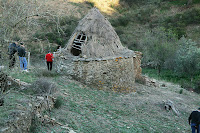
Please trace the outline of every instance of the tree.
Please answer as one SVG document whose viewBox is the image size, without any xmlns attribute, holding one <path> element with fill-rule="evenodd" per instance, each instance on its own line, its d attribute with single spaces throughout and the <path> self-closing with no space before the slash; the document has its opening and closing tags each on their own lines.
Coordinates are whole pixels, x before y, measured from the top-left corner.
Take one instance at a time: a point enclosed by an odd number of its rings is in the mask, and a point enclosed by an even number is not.
<svg viewBox="0 0 200 133">
<path fill-rule="evenodd" d="M 196 45 L 196 43 L 189 39 L 190 40 L 188 40 L 184 37 L 180 39 L 178 43 L 179 43 L 179 47 L 177 51 L 176 50 L 175 63 L 175 69 L 174 67 L 175 72 L 182 76 L 187 75 L 190 77 L 191 81 L 192 81 L 194 75 L 197 74 L 200 68 L 200 47 L 199 49 Z"/>
<path fill-rule="evenodd" d="M 171 31 L 165 32 L 165 29 L 161 28 L 160 28 L 150 31 L 146 32 L 145 35 L 145 36 L 140 42 L 141 49 L 143 53 L 143 62 L 144 64 L 149 66 L 154 67 L 158 70 L 158 73 L 160 73 L 162 68 L 165 66 L 165 62 L 170 59 L 172 55 L 174 55 L 176 47 L 176 37 Z"/>
<path fill-rule="evenodd" d="M 22 28 L 26 27 L 26 31 L 28 30 L 32 30 L 30 29 L 36 26 L 34 25 L 39 25 L 34 17 L 38 16 L 39 9 L 42 7 L 35 2 L 37 1 L 29 0 L 3 0 L 0 2 L 0 6 L 2 11 L 0 22 L 0 25 L 1 41 L 13 40 L 13 37 L 19 36 L 23 34 L 21 30 Z"/>
</svg>

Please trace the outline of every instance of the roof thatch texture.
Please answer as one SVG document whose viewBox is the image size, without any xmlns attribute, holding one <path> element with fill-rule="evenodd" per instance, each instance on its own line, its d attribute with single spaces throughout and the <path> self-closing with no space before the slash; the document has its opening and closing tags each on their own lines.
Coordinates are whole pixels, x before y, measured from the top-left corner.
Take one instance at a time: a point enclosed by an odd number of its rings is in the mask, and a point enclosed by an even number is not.
<svg viewBox="0 0 200 133">
<path fill-rule="evenodd" d="M 100 12 L 97 8 L 92 8 L 86 16 L 80 21 L 71 38 L 66 46 L 67 50 L 71 51 L 70 50 L 73 44 L 73 41 L 77 34 L 82 33 L 84 33 L 87 37 L 88 38 L 86 43 L 81 45 L 81 54 L 83 57 L 90 58 L 101 58 L 105 57 L 122 56 L 133 56 L 134 52 L 122 46 L 121 42 L 117 34 L 114 29 L 110 23 Z"/>
</svg>

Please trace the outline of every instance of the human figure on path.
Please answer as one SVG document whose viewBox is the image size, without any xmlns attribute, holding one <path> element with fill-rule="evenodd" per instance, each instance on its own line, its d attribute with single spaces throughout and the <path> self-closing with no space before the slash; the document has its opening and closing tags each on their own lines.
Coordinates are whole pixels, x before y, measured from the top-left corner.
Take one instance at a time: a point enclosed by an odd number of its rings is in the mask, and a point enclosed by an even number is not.
<svg viewBox="0 0 200 133">
<path fill-rule="evenodd" d="M 188 119 L 190 126 L 191 124 L 192 133 L 196 133 L 195 132 L 197 129 L 197 133 L 200 133 L 199 130 L 200 132 L 200 108 L 198 108 L 198 110 L 192 112 L 189 117 Z"/>
<path fill-rule="evenodd" d="M 16 51 L 17 53 L 17 46 L 18 48 L 17 44 L 18 46 L 18 42 L 12 42 L 14 43 L 10 43 L 8 47 L 9 61 L 9 67 L 10 69 L 14 67 L 16 61 L 15 56 Z"/>
<path fill-rule="evenodd" d="M 52 70 L 53 58 L 54 58 L 52 53 L 49 51 L 48 52 L 45 57 L 47 63 L 47 67 L 50 72 Z"/>
<path fill-rule="evenodd" d="M 21 42 L 19 47 L 18 48 L 18 54 L 20 63 L 20 67 L 22 71 L 24 71 L 28 72 L 27 67 L 27 61 L 25 55 L 26 53 L 24 43 Z"/>
</svg>

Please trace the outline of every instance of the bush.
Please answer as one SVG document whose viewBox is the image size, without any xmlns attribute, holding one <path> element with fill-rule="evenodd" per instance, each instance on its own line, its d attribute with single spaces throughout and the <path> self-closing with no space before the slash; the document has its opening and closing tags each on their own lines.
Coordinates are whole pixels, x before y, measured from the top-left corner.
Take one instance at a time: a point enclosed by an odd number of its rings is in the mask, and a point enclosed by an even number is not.
<svg viewBox="0 0 200 133">
<path fill-rule="evenodd" d="M 59 72 L 58 74 L 57 72 L 52 70 L 53 71 L 44 70 L 40 69 L 42 70 L 35 70 L 35 75 L 38 77 L 55 77 L 59 76 Z"/>
<path fill-rule="evenodd" d="M 165 29 L 161 28 L 160 28 L 150 31 L 146 32 L 144 38 L 143 37 L 140 41 L 140 49 L 142 50 L 143 56 L 143 64 L 146 66 L 150 66 L 156 68 L 160 74 L 161 67 L 162 68 L 166 67 L 165 66 L 165 62 L 166 62 L 170 59 L 171 59 L 174 54 L 176 50 L 176 44 L 175 46 L 176 40 L 176 36 L 171 32 L 165 32 Z"/>
<path fill-rule="evenodd" d="M 177 51 L 176 50 L 176 55 L 174 59 L 175 64 L 174 71 L 181 76 L 186 75 L 192 80 L 193 76 L 195 76 L 195 74 L 197 74 L 200 68 L 200 48 L 197 47 L 195 42 L 191 41 L 193 40 L 188 40 L 185 38 L 181 38 L 178 43 L 179 47 Z"/>
<path fill-rule="evenodd" d="M 56 89 L 56 88 L 55 84 L 54 84 L 50 82 L 48 81 L 50 80 L 44 79 L 39 79 L 37 80 L 33 83 L 31 87 L 33 90 L 35 94 L 51 94 L 55 93 Z"/>
<path fill-rule="evenodd" d="M 31 122 L 31 127 L 30 125 L 29 132 L 32 133 L 38 133 L 39 126 L 41 126 L 42 122 L 40 121 L 39 120 L 36 116 L 34 116 Z"/>
<path fill-rule="evenodd" d="M 114 25 L 114 27 L 121 26 L 125 26 L 123 27 L 127 26 L 130 20 L 129 21 L 129 16 L 128 18 L 126 14 L 122 16 L 121 16 L 116 19 L 114 19 L 110 20 L 110 21 L 113 27 Z"/>
<path fill-rule="evenodd" d="M 58 109 L 59 108 L 60 108 L 63 103 L 63 97 L 62 96 L 58 96 L 56 99 L 55 104 L 54 102 L 54 107 Z"/>
<path fill-rule="evenodd" d="M 179 39 L 184 36 L 186 36 L 186 27 L 191 24 L 199 24 L 200 18 L 200 10 L 195 8 L 191 10 L 189 10 L 181 14 L 177 14 L 174 16 L 170 16 L 168 17 L 162 22 L 164 27 L 167 29 L 169 29 L 175 33 L 176 34 L 177 34 Z"/>
<path fill-rule="evenodd" d="M 150 22 L 151 18 L 151 14 L 153 14 L 154 10 L 154 8 L 153 10 L 151 6 L 150 8 L 148 7 L 145 8 L 140 10 L 139 11 L 136 15 L 134 19 L 136 19 L 133 21 L 138 21 L 140 23 L 145 24 L 149 22 Z"/>
<path fill-rule="evenodd" d="M 92 7 L 94 7 L 95 3 L 91 1 L 86 1 L 84 2 Z"/>
<path fill-rule="evenodd" d="M 200 93 L 200 80 L 197 80 L 195 83 L 195 91 L 199 93 Z"/>
<path fill-rule="evenodd" d="M 182 94 L 183 93 L 183 89 L 180 89 L 179 94 Z"/>
<path fill-rule="evenodd" d="M 46 24 L 43 28 L 42 30 L 36 32 L 33 36 L 34 40 L 36 38 L 43 40 L 47 40 L 52 43 L 55 43 L 59 45 L 64 46 L 65 44 L 68 40 L 75 28 L 78 22 L 78 19 L 74 17 L 64 17 L 60 18 L 55 18 L 54 21 L 49 22 L 48 20 L 41 19 L 43 20 L 40 20 L 45 22 L 42 22 Z M 59 24 L 56 24 L 55 23 L 55 22 L 59 22 Z M 59 26 L 59 30 L 58 32 L 58 28 L 57 25 Z"/>
</svg>

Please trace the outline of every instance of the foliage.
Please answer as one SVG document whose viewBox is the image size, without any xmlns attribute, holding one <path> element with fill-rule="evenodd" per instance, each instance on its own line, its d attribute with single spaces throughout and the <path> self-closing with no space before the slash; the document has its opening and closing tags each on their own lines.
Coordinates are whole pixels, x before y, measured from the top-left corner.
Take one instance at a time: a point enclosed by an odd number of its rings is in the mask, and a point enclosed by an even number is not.
<svg viewBox="0 0 200 133">
<path fill-rule="evenodd" d="M 187 11 L 183 13 L 177 14 L 173 16 L 170 16 L 163 20 L 165 21 L 162 22 L 164 27 L 167 29 L 169 29 L 174 32 L 174 33 L 178 35 L 178 38 L 182 38 L 181 37 L 186 35 L 186 26 L 187 26 L 191 24 L 198 24 L 200 20 L 200 10 L 198 9 L 194 8 L 192 9 Z"/>
<path fill-rule="evenodd" d="M 128 25 L 129 21 L 129 17 L 126 16 L 126 14 L 122 16 L 120 16 L 116 19 L 111 19 L 110 21 L 113 27 L 114 26 L 115 27 L 120 26 L 124 26 L 124 27 Z"/>
<path fill-rule="evenodd" d="M 73 17 L 69 17 L 68 16 L 64 17 L 60 17 L 62 18 L 56 17 L 58 18 L 52 18 L 53 20 L 49 22 L 49 20 L 43 19 L 42 20 L 45 24 L 41 30 L 36 31 L 34 35 L 33 34 L 33 38 L 44 40 L 48 40 L 51 43 L 55 43 L 59 45 L 64 46 L 71 35 L 77 24 L 77 18 Z M 53 25 L 51 24 L 54 23 Z M 49 28 L 50 27 L 52 28 Z"/>
<path fill-rule="evenodd" d="M 171 57 L 174 53 L 176 49 L 176 43 L 175 45 L 176 39 L 175 35 L 171 32 L 164 32 L 166 31 L 162 28 L 160 29 L 155 29 L 151 31 L 149 31 L 145 33 L 145 37 L 141 40 L 140 41 L 140 46 L 144 56 L 143 57 L 143 62 L 145 65 L 153 67 L 158 69 L 158 72 L 160 72 L 161 68 L 163 68 L 165 64 L 165 61 L 166 63 L 168 59 L 169 61 Z"/>
<path fill-rule="evenodd" d="M 16 69 L 11 70 L 13 71 L 7 70 L 5 71 L 8 71 L 8 75 L 14 78 L 19 79 L 22 81 L 29 83 L 33 83 L 36 79 L 36 76 L 34 72 L 27 72 L 29 73 L 25 72 L 22 72 Z"/>
<path fill-rule="evenodd" d="M 183 93 L 183 89 L 180 89 L 179 94 L 182 94 Z"/>
<path fill-rule="evenodd" d="M 38 130 L 42 123 L 35 115 L 32 119 L 30 129 L 29 127 L 29 132 L 32 133 L 38 133 Z"/>
<path fill-rule="evenodd" d="M 199 79 L 200 76 L 197 76 L 198 78 L 195 82 L 195 92 L 196 90 L 199 94 L 200 92 L 200 80 Z"/>
<path fill-rule="evenodd" d="M 192 88 L 193 88 L 195 84 L 193 81 L 192 83 L 189 77 L 186 76 L 188 75 L 184 75 L 181 77 L 179 76 L 171 70 L 163 69 L 162 70 L 160 73 L 161 74 L 158 74 L 156 69 L 147 68 L 143 68 L 143 74 L 145 74 L 151 77 L 159 80 L 163 80 L 174 83 L 179 84 L 180 84 L 182 88 L 187 88 L 185 89 Z"/>
<path fill-rule="evenodd" d="M 38 77 L 56 77 L 60 75 L 55 71 L 54 70 L 50 71 L 49 71 L 45 69 L 46 70 L 42 69 L 40 70 L 35 70 L 35 75 Z"/>
<path fill-rule="evenodd" d="M 54 102 L 54 107 L 57 109 L 61 107 L 63 103 L 63 97 L 62 96 L 58 96 L 56 99 L 55 104 Z"/>
<path fill-rule="evenodd" d="M 85 1 L 87 2 L 84 2 L 92 7 L 94 7 L 95 3 L 92 1 Z"/>
<path fill-rule="evenodd" d="M 56 89 L 56 88 L 55 84 L 50 82 L 49 80 L 45 79 L 39 79 L 35 81 L 31 86 L 31 87 L 35 93 L 36 94 L 51 94 L 55 93 Z"/>
<path fill-rule="evenodd" d="M 27 31 L 30 30 L 38 24 L 37 22 L 33 20 L 33 17 L 36 16 L 36 15 L 40 8 L 38 5 L 31 0 L 19 0 L 21 1 L 9 0 L 11 1 L 2 0 L 0 3 L 1 8 L 2 12 L 1 10 L 0 29 L 0 35 L 1 33 L 0 41 L 5 42 L 3 41 L 18 40 L 23 37 L 21 34 L 21 28 L 22 30 L 25 26 Z"/>
<path fill-rule="evenodd" d="M 175 67 L 174 69 L 177 74 L 182 75 L 187 75 L 191 78 L 196 74 L 197 74 L 200 68 L 200 48 L 197 47 L 195 42 L 191 41 L 193 40 L 188 40 L 183 37 L 183 38 L 180 39 L 178 43 L 179 43 L 179 47 L 177 51 L 176 50 L 176 55 L 174 61 L 175 59 Z"/>
<path fill-rule="evenodd" d="M 136 11 L 135 17 L 132 18 L 132 21 L 138 21 L 140 23 L 145 24 L 150 22 L 151 20 L 151 16 L 153 13 L 155 9 L 153 9 L 155 8 L 151 6 L 147 6 L 147 7 L 140 9 Z M 128 15 L 131 16 L 131 15 L 132 14 Z"/>
<path fill-rule="evenodd" d="M 122 1 L 126 3 L 127 3 L 127 5 L 131 6 L 135 4 L 141 5 L 150 4 L 158 4 L 163 1 L 166 1 L 164 0 L 120 0 Z"/>
<path fill-rule="evenodd" d="M 170 3 L 170 4 L 179 6 L 186 5 L 188 1 L 189 0 L 166 0 L 164 1 L 169 1 Z M 196 4 L 200 3 L 200 1 L 198 0 L 193 0 L 194 1 L 191 3 Z"/>
</svg>

